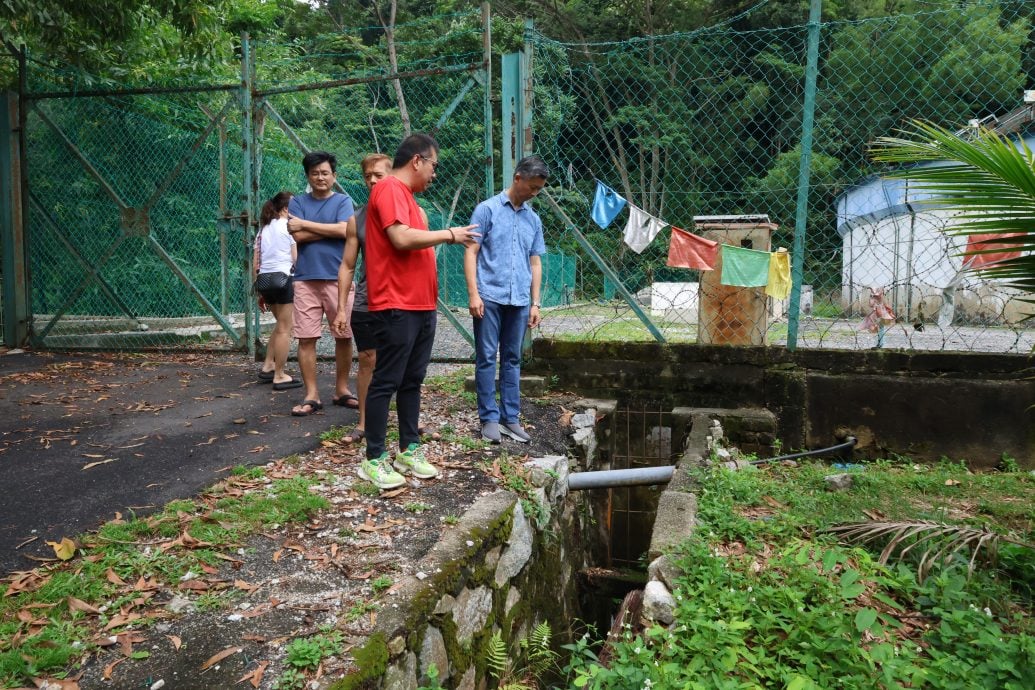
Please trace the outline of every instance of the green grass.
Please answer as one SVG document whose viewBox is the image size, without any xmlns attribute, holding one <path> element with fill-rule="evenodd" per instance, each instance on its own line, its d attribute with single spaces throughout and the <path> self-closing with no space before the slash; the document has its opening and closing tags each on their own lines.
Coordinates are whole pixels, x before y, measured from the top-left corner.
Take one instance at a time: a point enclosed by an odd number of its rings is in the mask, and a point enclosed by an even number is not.
<svg viewBox="0 0 1035 690">
<path fill-rule="evenodd" d="M 172 588 L 186 572 L 202 573 L 202 565 L 218 567 L 225 563 L 215 554 L 238 547 L 245 537 L 270 525 L 304 521 L 310 514 L 329 505 L 327 501 L 309 490 L 319 479 L 300 477 L 261 483 L 262 471 L 238 468 L 224 484 L 217 485 L 196 501 L 174 501 L 152 517 L 110 522 L 94 533 L 79 537 L 77 556 L 70 561 L 36 569 L 23 584 L 11 579 L 0 584 L 0 687 L 29 686 L 33 678 L 63 672 L 93 649 L 100 628 L 105 627 L 124 606 L 132 610 L 139 593 L 132 587 L 140 578 L 154 579 Z M 208 593 L 199 597 L 199 606 L 212 610 L 227 608 L 238 595 L 233 589 L 218 593 Z M 92 616 L 69 607 L 70 596 L 97 608 L 104 607 L 106 612 Z M 20 611 L 37 611 L 32 627 L 17 618 Z M 192 540 L 189 548 L 169 545 L 170 540 Z M 261 491 L 229 491 L 227 487 L 246 488 L 259 484 Z M 109 578 L 109 572 L 127 584 L 121 585 Z M 117 634 L 123 627 L 115 626 L 107 634 Z M 146 618 L 133 625 L 148 625 Z"/>
<path fill-rule="evenodd" d="M 452 397 L 457 397 L 461 399 L 467 404 L 473 406 L 477 404 L 476 393 L 466 390 L 465 385 L 466 378 L 475 372 L 472 366 L 464 366 L 449 374 L 430 376 L 426 378 L 424 384 L 427 389 L 445 393 Z"/>
<path fill-rule="evenodd" d="M 822 477 L 835 471 L 825 464 L 805 462 L 796 467 L 767 465 L 738 472 L 700 469 L 694 472 L 698 525 L 694 535 L 673 554 L 683 571 L 675 589 L 676 621 L 671 627 L 652 626 L 639 635 L 630 630 L 616 643 L 609 667 L 598 665 L 588 640 L 569 646 L 575 656 L 568 669 L 571 683 L 579 687 L 827 688 L 832 687 L 1035 688 L 1035 625 L 1032 621 L 1035 550 L 1002 546 L 998 563 L 981 563 L 968 579 L 968 553 L 958 553 L 921 580 L 914 556 L 879 564 L 880 543 L 871 549 L 839 542 L 824 527 L 874 518 L 889 521 L 933 520 L 950 525 L 988 528 L 1030 542 L 1035 535 L 1035 477 L 1023 472 L 969 473 L 963 464 L 946 461 L 931 467 L 904 462 L 876 462 L 853 471 L 854 487 L 848 491 L 829 492 Z"/>
<path fill-rule="evenodd" d="M 333 426 L 320 433 L 320 440 L 324 442 L 338 442 L 351 433 L 349 429 L 343 426 Z"/>
</svg>

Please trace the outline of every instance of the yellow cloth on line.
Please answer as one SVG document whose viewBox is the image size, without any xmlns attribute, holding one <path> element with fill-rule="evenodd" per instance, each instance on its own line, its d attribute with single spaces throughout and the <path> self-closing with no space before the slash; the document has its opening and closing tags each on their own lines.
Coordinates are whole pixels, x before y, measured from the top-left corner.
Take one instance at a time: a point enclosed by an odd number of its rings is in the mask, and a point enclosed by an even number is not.
<svg viewBox="0 0 1035 690">
<path fill-rule="evenodd" d="M 777 299 L 785 299 L 789 296 L 791 288 L 790 254 L 786 251 L 778 251 L 771 254 L 770 258 L 767 283 L 765 289 L 765 293 Z"/>
</svg>

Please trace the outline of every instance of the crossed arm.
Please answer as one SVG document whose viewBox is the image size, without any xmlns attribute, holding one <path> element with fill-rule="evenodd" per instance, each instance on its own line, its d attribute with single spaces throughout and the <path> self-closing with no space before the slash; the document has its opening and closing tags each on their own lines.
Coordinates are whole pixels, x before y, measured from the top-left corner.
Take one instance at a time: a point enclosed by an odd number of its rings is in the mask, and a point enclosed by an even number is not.
<svg viewBox="0 0 1035 690">
<path fill-rule="evenodd" d="M 289 214 L 288 219 L 288 229 L 297 244 L 324 239 L 347 239 L 350 226 L 355 233 L 355 220 L 354 216 L 345 221 L 334 223 L 320 223 L 303 219 Z"/>
</svg>

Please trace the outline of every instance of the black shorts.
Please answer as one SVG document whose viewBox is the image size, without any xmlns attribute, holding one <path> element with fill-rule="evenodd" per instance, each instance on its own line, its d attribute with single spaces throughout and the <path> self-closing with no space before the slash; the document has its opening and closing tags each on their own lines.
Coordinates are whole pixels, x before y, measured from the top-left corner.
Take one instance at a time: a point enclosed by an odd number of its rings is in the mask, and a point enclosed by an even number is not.
<svg viewBox="0 0 1035 690">
<path fill-rule="evenodd" d="M 356 349 L 360 352 L 370 350 L 376 349 L 377 341 L 377 332 L 380 322 L 371 312 L 352 310 L 351 326 Z"/>
<path fill-rule="evenodd" d="M 260 291 L 260 294 L 267 305 L 272 304 L 293 304 L 294 298 L 293 283 L 293 279 L 289 280 L 284 288 L 277 290 L 272 290 Z"/>
</svg>

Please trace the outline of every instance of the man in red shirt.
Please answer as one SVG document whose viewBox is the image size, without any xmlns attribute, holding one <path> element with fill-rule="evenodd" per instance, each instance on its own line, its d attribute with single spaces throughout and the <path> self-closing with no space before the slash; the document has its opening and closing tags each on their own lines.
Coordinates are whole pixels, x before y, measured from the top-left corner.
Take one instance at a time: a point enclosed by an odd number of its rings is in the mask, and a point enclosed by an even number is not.
<svg viewBox="0 0 1035 690">
<path fill-rule="evenodd" d="M 436 327 L 437 276 L 434 246 L 447 243 L 471 244 L 479 236 L 474 225 L 430 231 L 414 196 L 427 189 L 435 178 L 438 161 L 438 144 L 430 135 L 414 133 L 401 143 L 394 157 L 391 174 L 373 186 L 367 207 L 365 260 L 367 264 L 368 309 L 376 328 L 377 360 L 366 401 L 366 458 L 357 473 L 383 489 L 399 486 L 405 481 L 399 472 L 421 478 L 433 478 L 439 473 L 423 456 L 418 429 L 421 388 L 431 356 Z M 393 393 L 396 397 L 400 451 L 392 462 L 385 446 L 389 406 Z"/>
</svg>

